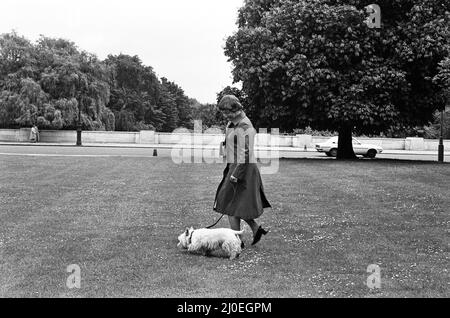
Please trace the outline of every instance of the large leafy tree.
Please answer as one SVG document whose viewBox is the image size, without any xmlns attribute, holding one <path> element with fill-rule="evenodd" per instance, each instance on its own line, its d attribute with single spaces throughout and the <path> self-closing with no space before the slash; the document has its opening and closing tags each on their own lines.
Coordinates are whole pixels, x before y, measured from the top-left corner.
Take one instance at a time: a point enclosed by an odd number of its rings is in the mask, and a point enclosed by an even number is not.
<svg viewBox="0 0 450 318">
<path fill-rule="evenodd" d="M 160 93 L 160 83 L 152 68 L 144 65 L 138 56 L 132 56 L 121 54 L 117 56 L 110 55 L 104 62 L 112 68 L 112 75 L 109 82 L 111 89 L 111 99 L 108 107 L 113 111 L 117 118 L 117 130 L 130 131 L 144 129 L 160 129 L 164 120 L 164 116 L 162 112 L 157 110 L 157 105 Z"/>
<path fill-rule="evenodd" d="M 107 81 L 109 71 L 102 62 L 93 55 L 85 52 L 80 52 L 72 42 L 66 40 L 41 37 L 35 45 L 13 32 L 0 36 L 0 94 L 0 126 L 5 127 L 17 127 L 38 124 L 41 128 L 54 129 L 74 129 L 78 119 L 78 109 L 82 111 L 82 123 L 85 129 L 114 129 L 114 118 L 106 105 L 109 101 L 109 87 Z"/>
<path fill-rule="evenodd" d="M 38 108 L 42 108 L 44 103 L 47 99 L 47 95 L 43 92 L 38 84 L 31 77 L 34 73 L 35 69 L 30 66 L 31 62 L 36 60 L 33 57 L 33 45 L 26 39 L 14 33 L 0 35 L 0 123 L 1 127 L 19 126 L 22 121 L 30 125 L 32 120 L 37 118 Z"/>
<path fill-rule="evenodd" d="M 173 113 L 176 113 L 177 122 L 177 126 L 186 128 L 191 129 L 193 128 L 193 120 L 191 103 L 189 99 L 185 94 L 183 89 L 175 83 L 170 81 L 166 78 L 161 78 L 162 84 L 164 88 L 171 96 L 175 103 L 176 111 L 174 108 Z"/>
<path fill-rule="evenodd" d="M 441 137 L 441 132 L 444 139 L 450 138 L 450 57 L 447 58 L 439 63 L 438 74 L 434 78 L 434 83 L 442 88 L 441 94 L 441 98 L 445 101 L 445 106 L 446 106 L 444 114 L 441 114 L 441 112 L 437 112 L 434 117 L 433 124 L 425 128 L 428 135 L 433 138 L 437 138 Z"/>
<path fill-rule="evenodd" d="M 445 106 L 448 108 L 446 109 L 450 108 L 450 56 L 440 62 L 438 68 L 438 72 L 436 76 L 435 76 L 433 80 L 435 84 L 441 87 L 441 92 L 440 90 L 442 100 L 445 102 Z"/>
<path fill-rule="evenodd" d="M 159 131 L 170 131 L 181 126 L 192 128 L 192 111 L 189 99 L 178 85 L 164 78 L 159 80 L 152 68 L 143 64 L 138 56 L 131 56 L 122 54 L 115 56 L 111 55 L 104 61 L 100 61 L 95 55 L 79 50 L 71 41 L 42 37 L 34 44 L 14 32 L 0 35 L 0 128 L 22 127 L 36 124 L 43 129 L 76 129 L 80 110 L 82 127 L 87 130 L 116 130 L 133 131 L 147 129 L 155 129 Z"/>
<path fill-rule="evenodd" d="M 217 104 L 201 104 L 197 102 L 193 106 L 193 116 L 194 120 L 201 120 L 203 129 L 207 129 L 212 127 L 221 126 L 222 122 L 218 120 L 217 121 L 218 109 Z"/>
<path fill-rule="evenodd" d="M 381 29 L 369 28 L 365 22 L 367 15 L 365 7 L 373 1 L 351 0 L 247 0 L 239 12 L 238 31 L 227 39 L 225 53 L 234 65 L 233 74 L 235 82 L 242 81 L 243 91 L 248 95 L 249 111 L 257 126 L 278 127 L 285 132 L 298 127 L 310 126 L 316 129 L 331 129 L 340 131 L 338 158 L 354 158 L 351 142 L 351 132 L 366 133 L 379 133 L 393 128 L 400 129 L 426 124 L 433 118 L 433 113 L 443 105 L 442 87 L 432 81 L 438 70 L 438 64 L 449 55 L 450 31 L 450 2 L 441 0 L 390 0 L 376 1 L 382 11 Z"/>
<path fill-rule="evenodd" d="M 192 127 L 192 110 L 190 106 L 189 99 L 184 93 L 181 87 L 165 78 L 158 79 L 152 68 L 144 65 L 138 56 L 132 56 L 121 54 L 117 56 L 110 55 L 105 62 L 112 68 L 113 72 L 110 82 L 112 94 L 110 103 L 108 105 L 114 112 L 117 118 L 117 129 L 125 131 L 147 129 L 155 129 L 159 131 L 171 132 L 176 128 L 181 126 L 188 127 Z"/>
</svg>

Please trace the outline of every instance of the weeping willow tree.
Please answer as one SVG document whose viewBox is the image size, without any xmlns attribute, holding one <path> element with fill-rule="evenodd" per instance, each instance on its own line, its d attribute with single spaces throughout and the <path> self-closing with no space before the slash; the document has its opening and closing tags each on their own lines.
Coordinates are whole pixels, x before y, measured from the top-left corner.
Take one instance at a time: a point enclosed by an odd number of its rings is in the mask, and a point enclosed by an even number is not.
<svg viewBox="0 0 450 318">
<path fill-rule="evenodd" d="M 0 127 L 20 127 L 35 124 L 42 128 L 49 129 L 72 129 L 76 127 L 79 108 L 82 114 L 81 119 L 83 129 L 94 130 L 114 130 L 115 126 L 113 113 L 106 107 L 110 98 L 110 89 L 107 81 L 110 74 L 108 67 L 93 55 L 86 52 L 80 52 L 72 41 L 42 37 L 34 44 L 14 33 L 0 35 Z"/>
<path fill-rule="evenodd" d="M 191 128 L 193 124 L 191 103 L 181 87 L 165 78 L 159 79 L 150 66 L 145 66 L 138 56 L 132 56 L 121 54 L 117 56 L 110 55 L 106 60 L 102 61 L 92 54 L 78 49 L 74 43 L 63 39 L 55 39 L 41 36 L 36 43 L 32 43 L 25 38 L 14 32 L 0 35 L 0 128 L 10 128 L 27 127 L 36 123 L 40 129 L 73 129 L 77 127 L 79 110 L 81 113 L 80 119 L 83 130 L 113 130 L 134 131 L 152 129 L 169 132 L 180 126 Z"/>
</svg>

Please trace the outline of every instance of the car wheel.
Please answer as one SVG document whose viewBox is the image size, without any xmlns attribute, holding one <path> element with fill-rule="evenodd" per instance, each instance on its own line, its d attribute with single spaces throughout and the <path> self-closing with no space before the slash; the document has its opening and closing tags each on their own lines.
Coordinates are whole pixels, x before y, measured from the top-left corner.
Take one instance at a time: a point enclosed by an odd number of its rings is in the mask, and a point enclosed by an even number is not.
<svg viewBox="0 0 450 318">
<path fill-rule="evenodd" d="M 329 152 L 331 157 L 337 157 L 338 149 L 336 148 L 334 148 L 329 151 L 331 152 Z"/>
<path fill-rule="evenodd" d="M 377 151 L 373 149 L 370 149 L 367 153 L 367 157 L 371 158 L 372 159 L 376 157 Z"/>
<path fill-rule="evenodd" d="M 329 157 L 331 157 L 331 153 L 329 152 L 325 152 L 325 154 Z"/>
</svg>

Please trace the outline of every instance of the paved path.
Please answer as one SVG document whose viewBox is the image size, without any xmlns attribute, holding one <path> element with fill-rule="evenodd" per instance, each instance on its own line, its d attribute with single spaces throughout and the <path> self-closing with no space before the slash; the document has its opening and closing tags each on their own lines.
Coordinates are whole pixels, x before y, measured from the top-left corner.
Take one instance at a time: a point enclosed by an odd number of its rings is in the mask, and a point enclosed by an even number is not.
<svg viewBox="0 0 450 318">
<path fill-rule="evenodd" d="M 168 145 L 118 144 L 84 144 L 81 148 L 71 144 L 41 143 L 36 144 L 28 143 L 0 142 L 0 156 L 13 156 L 17 155 L 26 156 L 46 156 L 79 157 L 152 157 L 156 148 L 158 157 L 171 157 L 173 153 L 174 145 L 166 144 Z M 376 159 L 395 159 L 406 160 L 437 161 L 437 152 L 431 151 L 413 151 L 391 150 L 385 150 L 382 154 L 378 155 Z M 305 158 L 328 159 L 333 160 L 322 153 L 318 153 L 315 149 L 304 149 L 288 147 L 280 147 L 277 149 L 281 158 Z M 216 147 L 205 147 L 203 151 L 206 157 L 210 157 Z M 450 162 L 450 152 L 445 152 L 445 162 Z M 262 147 L 256 149 L 271 149 Z M 192 148 L 187 146 L 186 149 Z"/>
</svg>

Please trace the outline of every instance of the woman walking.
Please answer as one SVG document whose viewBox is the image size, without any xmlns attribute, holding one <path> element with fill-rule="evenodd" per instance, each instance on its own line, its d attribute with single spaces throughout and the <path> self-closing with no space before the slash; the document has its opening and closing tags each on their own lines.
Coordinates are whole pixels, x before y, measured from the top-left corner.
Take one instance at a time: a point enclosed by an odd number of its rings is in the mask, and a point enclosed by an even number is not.
<svg viewBox="0 0 450 318">
<path fill-rule="evenodd" d="M 265 196 L 261 177 L 254 154 L 254 139 L 256 132 L 251 122 L 244 112 L 242 106 L 237 98 L 233 95 L 226 95 L 221 100 L 218 106 L 223 115 L 229 122 L 227 126 L 225 144 L 227 165 L 223 173 L 223 178 L 217 190 L 215 198 L 214 210 L 223 214 L 228 215 L 230 226 L 233 230 L 239 231 L 241 227 L 241 220 L 244 220 L 250 227 L 253 233 L 253 240 L 252 245 L 258 243 L 262 236 L 268 234 L 255 220 L 263 214 L 265 208 L 272 207 Z"/>
<path fill-rule="evenodd" d="M 30 132 L 30 138 L 31 142 L 37 143 L 38 141 L 39 143 L 39 131 L 37 126 L 35 125 L 33 125 Z"/>
</svg>

